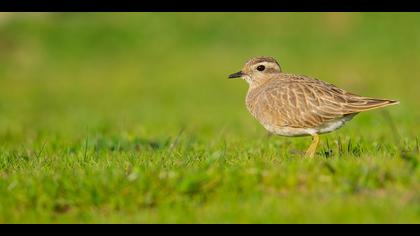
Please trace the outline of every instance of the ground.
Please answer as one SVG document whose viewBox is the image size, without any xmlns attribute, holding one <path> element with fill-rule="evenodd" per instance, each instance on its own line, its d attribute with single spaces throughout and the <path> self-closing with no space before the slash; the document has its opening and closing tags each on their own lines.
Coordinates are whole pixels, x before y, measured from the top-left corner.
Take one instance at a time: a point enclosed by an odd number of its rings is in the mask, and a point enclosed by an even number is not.
<svg viewBox="0 0 420 236">
<path fill-rule="evenodd" d="M 419 81 L 420 15 L 416 13 L 96 13 L 3 13 L 0 18 L 0 192 L 0 223 L 283 223 L 420 223 L 420 143 Z M 306 159 L 301 155 L 310 143 L 310 137 L 292 138 L 270 136 L 247 111 L 244 102 L 247 86 L 244 81 L 227 79 L 228 75 L 239 70 L 251 56 L 272 56 L 278 59 L 284 71 L 313 76 L 360 95 L 400 100 L 400 105 L 360 114 L 339 131 L 321 136 L 321 144 L 314 159 Z"/>
</svg>

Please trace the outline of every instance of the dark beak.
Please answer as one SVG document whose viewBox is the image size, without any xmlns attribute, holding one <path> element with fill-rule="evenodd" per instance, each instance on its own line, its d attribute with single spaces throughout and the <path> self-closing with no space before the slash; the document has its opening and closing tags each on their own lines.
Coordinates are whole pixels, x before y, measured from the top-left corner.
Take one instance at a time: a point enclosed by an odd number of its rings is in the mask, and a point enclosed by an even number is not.
<svg viewBox="0 0 420 236">
<path fill-rule="evenodd" d="M 238 71 L 240 72 L 237 72 L 233 74 L 229 75 L 229 79 L 239 78 L 245 75 L 242 71 Z"/>
</svg>

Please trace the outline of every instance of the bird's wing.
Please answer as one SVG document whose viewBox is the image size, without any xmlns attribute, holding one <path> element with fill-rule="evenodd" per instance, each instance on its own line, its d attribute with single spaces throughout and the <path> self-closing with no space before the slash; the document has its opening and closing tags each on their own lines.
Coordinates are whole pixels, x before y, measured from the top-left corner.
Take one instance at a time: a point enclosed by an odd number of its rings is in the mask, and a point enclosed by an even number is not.
<svg viewBox="0 0 420 236">
<path fill-rule="evenodd" d="M 376 99 L 359 96 L 348 92 L 333 85 L 319 80 L 301 76 L 289 75 L 290 77 L 284 80 L 280 79 L 273 80 L 272 84 L 266 87 L 264 92 L 259 95 L 259 112 L 264 113 L 265 121 L 275 125 L 302 128 L 310 128 L 317 127 L 328 121 L 336 119 L 350 114 L 354 114 L 363 111 L 394 104 L 398 101 L 380 99 Z"/>
</svg>

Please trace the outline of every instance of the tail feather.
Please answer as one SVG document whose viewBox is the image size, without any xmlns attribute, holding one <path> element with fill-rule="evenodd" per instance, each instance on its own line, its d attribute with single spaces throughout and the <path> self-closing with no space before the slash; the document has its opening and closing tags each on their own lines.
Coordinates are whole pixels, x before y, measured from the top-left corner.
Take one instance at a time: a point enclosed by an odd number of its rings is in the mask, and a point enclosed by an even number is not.
<svg viewBox="0 0 420 236">
<path fill-rule="evenodd" d="M 352 111 L 353 112 L 358 112 L 370 110 L 384 107 L 399 104 L 399 101 L 387 99 L 383 99 L 367 98 L 362 97 L 362 98 L 357 99 L 357 102 L 349 102 L 346 107 Z"/>
</svg>

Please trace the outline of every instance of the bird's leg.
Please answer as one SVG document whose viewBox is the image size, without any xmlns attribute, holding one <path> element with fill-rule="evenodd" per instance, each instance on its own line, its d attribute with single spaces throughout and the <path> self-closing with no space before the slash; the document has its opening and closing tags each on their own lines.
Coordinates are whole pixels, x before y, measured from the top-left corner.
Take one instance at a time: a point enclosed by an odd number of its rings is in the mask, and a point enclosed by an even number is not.
<svg viewBox="0 0 420 236">
<path fill-rule="evenodd" d="M 307 150 L 305 154 L 305 156 L 311 158 L 313 157 L 315 153 L 320 140 L 318 134 L 314 134 L 313 136 L 312 134 L 312 142 L 308 149 Z"/>
</svg>

